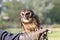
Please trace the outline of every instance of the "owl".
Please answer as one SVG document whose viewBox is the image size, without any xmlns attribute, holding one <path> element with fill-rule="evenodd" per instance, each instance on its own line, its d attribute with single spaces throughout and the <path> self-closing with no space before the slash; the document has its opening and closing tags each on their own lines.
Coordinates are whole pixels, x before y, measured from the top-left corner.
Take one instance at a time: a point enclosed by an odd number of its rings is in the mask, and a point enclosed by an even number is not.
<svg viewBox="0 0 60 40">
<path fill-rule="evenodd" d="M 31 10 L 29 9 L 25 9 L 21 11 L 20 14 L 21 22 L 23 29 L 24 27 L 25 32 L 37 31 L 40 27 L 41 23 L 40 25 L 39 17 Z"/>
</svg>

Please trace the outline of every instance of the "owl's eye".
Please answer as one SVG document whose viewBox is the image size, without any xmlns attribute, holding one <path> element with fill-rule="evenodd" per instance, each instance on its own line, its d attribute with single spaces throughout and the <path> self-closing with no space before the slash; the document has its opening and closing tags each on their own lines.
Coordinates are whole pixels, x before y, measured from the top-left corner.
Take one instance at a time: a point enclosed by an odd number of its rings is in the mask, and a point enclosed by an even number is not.
<svg viewBox="0 0 60 40">
<path fill-rule="evenodd" d="M 22 15 L 24 15 L 23 13 Z"/>
<path fill-rule="evenodd" d="M 31 13 L 26 13 L 26 15 L 29 15 Z"/>
</svg>

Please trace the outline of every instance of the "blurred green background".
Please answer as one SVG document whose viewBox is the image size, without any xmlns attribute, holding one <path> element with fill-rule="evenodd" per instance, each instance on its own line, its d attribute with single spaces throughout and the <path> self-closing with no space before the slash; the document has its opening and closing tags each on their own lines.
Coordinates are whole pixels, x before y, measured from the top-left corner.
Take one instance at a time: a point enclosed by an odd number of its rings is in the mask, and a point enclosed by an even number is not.
<svg viewBox="0 0 60 40">
<path fill-rule="evenodd" d="M 30 9 L 34 11 L 34 13 L 38 15 L 39 17 L 39 19 L 43 27 L 46 27 L 52 30 L 52 33 L 48 33 L 48 36 L 49 40 L 60 40 L 60 0 L 0 0 L 0 29 L 6 30 L 6 31 L 14 33 L 18 33 L 23 31 L 22 27 L 21 26 L 20 18 L 20 14 L 19 14 L 22 9 Z"/>
</svg>

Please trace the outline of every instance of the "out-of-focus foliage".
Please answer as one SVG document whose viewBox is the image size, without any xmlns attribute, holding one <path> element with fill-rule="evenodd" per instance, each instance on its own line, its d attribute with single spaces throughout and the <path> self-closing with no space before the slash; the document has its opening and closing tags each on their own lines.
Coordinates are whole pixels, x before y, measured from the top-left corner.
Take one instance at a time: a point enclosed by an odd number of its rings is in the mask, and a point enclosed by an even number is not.
<svg viewBox="0 0 60 40">
<path fill-rule="evenodd" d="M 49 16 L 50 16 L 52 23 L 55 23 L 60 24 L 60 0 L 55 0 L 54 3 L 55 6 L 53 10 L 51 11 Z"/>
<path fill-rule="evenodd" d="M 0 2 L 1 5 L 2 3 L 2 7 L 0 8 L 2 8 L 1 15 L 0 20 L 1 18 L 0 22 L 0 26 L 1 24 L 3 29 L 4 28 L 10 27 L 8 28 L 13 27 L 20 27 L 21 26 L 20 23 L 21 23 L 20 20 L 20 15 L 19 14 L 22 9 L 30 9 L 34 11 L 34 13 L 36 13 L 39 17 L 40 22 L 43 24 L 49 24 L 60 23 L 59 19 L 60 20 L 59 16 L 60 17 L 59 13 L 60 15 L 60 10 L 59 12 L 60 8 L 60 0 L 11 0 L 13 1 L 9 0 L 6 0 L 6 2 Z M 5 21 L 7 20 L 3 20 L 4 15 L 10 18 L 8 19 L 10 20 Z M 4 13 L 3 14 L 3 12 L 4 12 Z"/>
</svg>

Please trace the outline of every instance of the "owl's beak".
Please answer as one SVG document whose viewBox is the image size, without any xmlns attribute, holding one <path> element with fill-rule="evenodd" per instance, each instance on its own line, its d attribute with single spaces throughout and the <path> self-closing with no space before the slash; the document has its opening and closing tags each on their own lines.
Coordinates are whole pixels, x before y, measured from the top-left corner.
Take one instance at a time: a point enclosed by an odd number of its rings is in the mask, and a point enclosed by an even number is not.
<svg viewBox="0 0 60 40">
<path fill-rule="evenodd" d="M 28 20 L 28 17 L 26 16 L 24 16 L 24 19 Z"/>
</svg>

